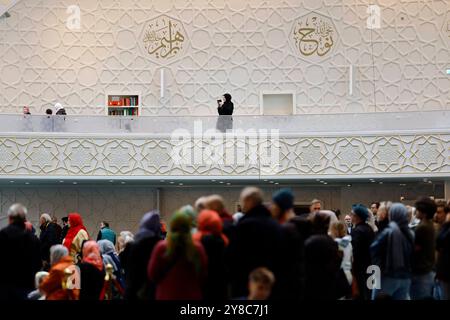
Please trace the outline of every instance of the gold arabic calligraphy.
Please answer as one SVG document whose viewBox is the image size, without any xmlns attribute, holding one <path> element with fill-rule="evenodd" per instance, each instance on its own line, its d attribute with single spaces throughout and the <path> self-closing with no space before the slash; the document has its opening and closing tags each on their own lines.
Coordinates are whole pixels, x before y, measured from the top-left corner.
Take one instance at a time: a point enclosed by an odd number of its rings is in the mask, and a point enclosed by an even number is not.
<svg viewBox="0 0 450 320">
<path fill-rule="evenodd" d="M 147 51 L 150 55 L 153 55 L 157 58 L 168 59 L 174 57 L 183 48 L 183 44 L 185 40 L 181 24 L 165 16 L 163 16 L 151 22 L 148 26 L 144 36 L 144 44 Z"/>
<path fill-rule="evenodd" d="M 334 32 L 332 24 L 321 17 L 313 14 L 312 16 L 306 17 L 299 21 L 294 31 L 294 38 L 296 42 L 296 45 L 302 55 L 306 56 L 310 56 L 316 53 L 320 57 L 326 55 L 331 49 L 334 44 L 333 36 Z"/>
</svg>

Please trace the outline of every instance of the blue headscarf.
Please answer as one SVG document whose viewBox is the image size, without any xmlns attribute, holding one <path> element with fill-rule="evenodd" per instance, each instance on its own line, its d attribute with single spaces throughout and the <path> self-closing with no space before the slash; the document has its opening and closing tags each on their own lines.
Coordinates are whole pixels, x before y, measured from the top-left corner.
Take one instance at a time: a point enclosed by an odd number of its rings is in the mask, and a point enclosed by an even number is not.
<svg viewBox="0 0 450 320">
<path fill-rule="evenodd" d="M 403 204 L 399 203 L 395 203 L 390 207 L 389 212 L 389 221 L 394 222 L 397 224 L 400 229 L 404 228 L 408 228 L 409 221 L 408 220 L 408 214 L 407 209 Z"/>
<path fill-rule="evenodd" d="M 365 222 L 368 220 L 369 216 L 368 208 L 365 206 L 361 204 L 355 204 L 352 206 L 352 210 L 354 214 L 355 214 L 361 219 Z"/>
<path fill-rule="evenodd" d="M 284 212 L 294 207 L 294 196 L 292 190 L 288 188 L 284 188 L 275 193 L 272 198 L 274 203 L 277 204 L 280 209 Z"/>
<path fill-rule="evenodd" d="M 121 265 L 113 243 L 110 240 L 104 239 L 103 240 L 99 240 L 97 243 L 99 247 L 102 257 L 104 265 L 110 264 L 113 266 L 114 272 L 116 276 L 120 276 Z"/>
</svg>

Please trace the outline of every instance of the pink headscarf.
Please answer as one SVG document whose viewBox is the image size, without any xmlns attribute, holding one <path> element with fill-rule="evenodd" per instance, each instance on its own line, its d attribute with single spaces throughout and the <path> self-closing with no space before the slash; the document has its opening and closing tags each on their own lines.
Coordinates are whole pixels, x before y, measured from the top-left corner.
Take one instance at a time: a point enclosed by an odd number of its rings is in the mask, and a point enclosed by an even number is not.
<svg viewBox="0 0 450 320">
<path fill-rule="evenodd" d="M 82 262 L 91 264 L 101 271 L 102 269 L 103 271 L 103 263 L 98 244 L 95 241 L 91 240 L 86 242 L 85 243 L 82 250 L 83 259 Z"/>
</svg>

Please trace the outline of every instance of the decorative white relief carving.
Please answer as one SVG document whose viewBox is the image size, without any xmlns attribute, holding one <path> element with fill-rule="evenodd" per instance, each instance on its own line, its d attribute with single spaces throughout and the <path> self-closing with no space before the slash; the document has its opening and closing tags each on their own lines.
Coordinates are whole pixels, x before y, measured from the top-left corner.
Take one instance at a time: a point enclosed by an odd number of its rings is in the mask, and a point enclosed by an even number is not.
<svg viewBox="0 0 450 320">
<path fill-rule="evenodd" d="M 168 137 L 157 137 L 104 138 L 51 137 L 21 136 L 13 139 L 7 136 L 0 136 L 0 175 L 26 175 L 44 177 L 70 176 L 69 177 L 126 175 L 131 177 L 142 176 L 235 176 L 276 175 L 280 177 L 300 177 L 307 175 L 339 176 L 356 177 L 367 174 L 374 175 L 423 174 L 450 175 L 450 133 L 419 135 L 404 134 L 390 135 L 303 137 L 279 137 L 279 168 L 267 168 L 262 165 L 257 153 L 253 152 L 248 143 L 254 143 L 251 139 L 246 141 L 245 152 L 243 156 L 244 162 L 221 163 L 215 162 L 189 162 L 179 165 L 172 159 L 172 149 L 179 146 Z M 198 146 L 209 147 L 208 141 L 197 142 Z M 230 142 L 228 147 L 233 148 L 242 141 Z M 258 148 L 266 147 L 268 142 L 263 139 Z M 211 148 L 217 147 L 213 141 Z M 209 159 L 205 153 L 205 160 Z"/>
</svg>

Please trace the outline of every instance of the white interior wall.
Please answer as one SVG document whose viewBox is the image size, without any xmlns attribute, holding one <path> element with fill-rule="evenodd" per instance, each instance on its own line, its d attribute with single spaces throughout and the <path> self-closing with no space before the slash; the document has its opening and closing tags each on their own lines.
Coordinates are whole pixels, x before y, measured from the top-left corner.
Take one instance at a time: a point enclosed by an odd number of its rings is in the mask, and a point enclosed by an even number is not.
<svg viewBox="0 0 450 320">
<path fill-rule="evenodd" d="M 259 91 L 296 91 L 297 113 L 320 113 L 438 110 L 450 109 L 450 78 L 445 72 L 449 64 L 450 47 L 447 23 L 450 16 L 449 0 L 420 1 L 416 0 L 401 1 L 391 0 L 378 1 L 381 10 L 380 29 L 367 29 L 368 7 L 373 2 L 364 0 L 333 1 L 325 0 L 212 0 L 120 0 L 27 0 L 20 2 L 10 10 L 11 17 L 0 21 L 0 112 L 20 113 L 23 105 L 30 105 L 32 113 L 42 113 L 57 102 L 64 103 L 69 114 L 104 114 L 105 94 L 109 92 L 142 92 L 143 115 L 184 114 L 216 114 L 216 98 L 226 92 L 230 92 L 234 98 L 237 114 L 259 114 Z M 142 49 L 144 25 L 162 15 L 170 16 L 183 25 L 186 46 L 175 59 L 166 62 L 152 58 Z M 295 24 L 303 18 L 315 12 L 320 13 L 335 29 L 333 50 L 322 58 L 315 55 L 302 57 L 295 46 L 292 32 Z M 75 4 L 81 9 L 81 29 L 75 30 L 67 28 L 68 7 Z M 353 95 L 349 95 L 349 65 L 355 66 L 355 83 Z M 165 68 L 165 98 L 160 100 L 160 71 Z"/>
</svg>

